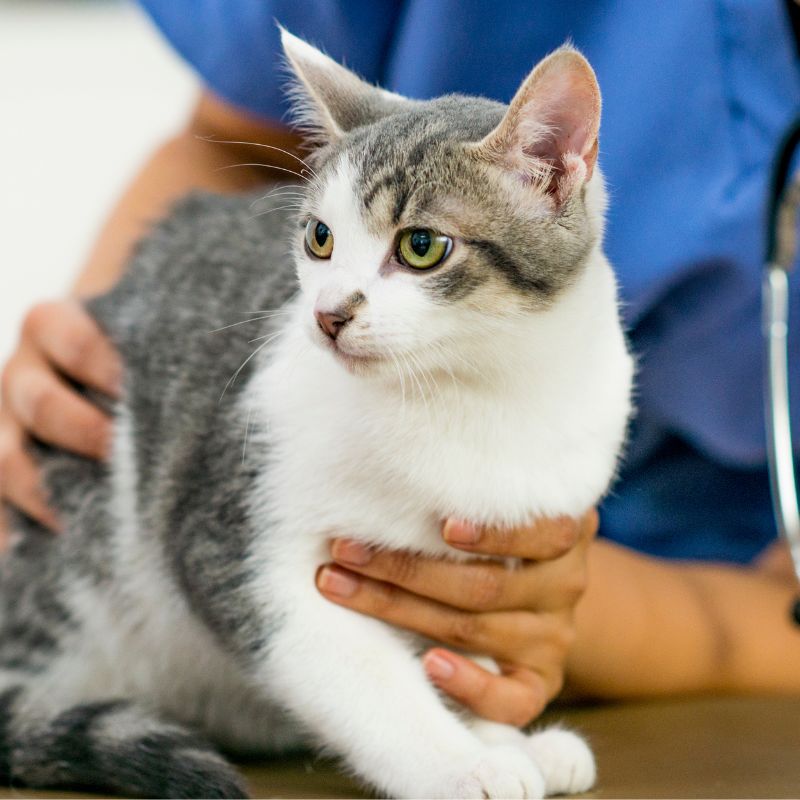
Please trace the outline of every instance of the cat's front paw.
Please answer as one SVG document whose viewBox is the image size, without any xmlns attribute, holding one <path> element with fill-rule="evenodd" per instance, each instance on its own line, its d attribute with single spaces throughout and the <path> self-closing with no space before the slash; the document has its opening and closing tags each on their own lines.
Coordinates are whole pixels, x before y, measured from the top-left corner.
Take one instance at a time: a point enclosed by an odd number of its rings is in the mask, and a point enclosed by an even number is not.
<svg viewBox="0 0 800 800">
<path fill-rule="evenodd" d="M 541 772 L 528 756 L 518 748 L 506 746 L 497 746 L 483 750 L 477 755 L 465 760 L 441 780 L 428 787 L 422 796 L 441 798 L 528 798 L 532 800 L 544 797 L 545 781 Z"/>
<path fill-rule="evenodd" d="M 557 728 L 553 728 L 529 736 L 525 746 L 527 751 L 539 766 L 544 777 L 547 796 L 558 794 L 570 795 L 587 791 L 594 785 L 596 778 L 596 769 L 594 757 L 587 743 L 578 735 L 570 731 Z"/>
</svg>

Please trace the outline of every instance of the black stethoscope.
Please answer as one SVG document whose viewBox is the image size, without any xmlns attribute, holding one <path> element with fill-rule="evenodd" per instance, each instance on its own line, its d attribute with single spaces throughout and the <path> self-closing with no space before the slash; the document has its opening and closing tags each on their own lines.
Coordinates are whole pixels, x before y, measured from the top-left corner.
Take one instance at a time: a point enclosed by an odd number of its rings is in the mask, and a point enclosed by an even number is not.
<svg viewBox="0 0 800 800">
<path fill-rule="evenodd" d="M 800 207 L 800 171 L 789 181 L 791 166 L 800 141 L 800 119 L 796 119 L 782 143 L 773 171 L 768 208 L 768 239 L 762 287 L 763 330 L 766 349 L 764 387 L 768 459 L 772 500 L 777 527 L 789 547 L 795 573 L 800 583 L 800 516 L 795 475 L 790 415 L 788 373 L 788 275 L 796 262 L 798 214 Z M 800 627 L 800 595 L 790 608 L 793 621 Z"/>
</svg>

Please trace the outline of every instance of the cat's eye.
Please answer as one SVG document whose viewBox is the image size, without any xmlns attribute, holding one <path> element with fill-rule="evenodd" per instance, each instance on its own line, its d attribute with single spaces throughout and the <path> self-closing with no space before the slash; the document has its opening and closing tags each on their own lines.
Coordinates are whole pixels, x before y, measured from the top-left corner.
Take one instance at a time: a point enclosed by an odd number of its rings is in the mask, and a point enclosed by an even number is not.
<svg viewBox="0 0 800 800">
<path fill-rule="evenodd" d="M 306 224 L 305 235 L 305 242 L 307 251 L 313 256 L 320 259 L 327 259 L 331 257 L 334 242 L 332 233 L 326 224 L 317 219 L 313 218 Z"/>
<path fill-rule="evenodd" d="M 452 248 L 452 239 L 444 235 L 438 234 L 431 230 L 419 228 L 405 231 L 401 234 L 398 244 L 397 257 L 404 265 L 416 269 L 429 269 L 438 265 L 448 256 Z"/>
</svg>

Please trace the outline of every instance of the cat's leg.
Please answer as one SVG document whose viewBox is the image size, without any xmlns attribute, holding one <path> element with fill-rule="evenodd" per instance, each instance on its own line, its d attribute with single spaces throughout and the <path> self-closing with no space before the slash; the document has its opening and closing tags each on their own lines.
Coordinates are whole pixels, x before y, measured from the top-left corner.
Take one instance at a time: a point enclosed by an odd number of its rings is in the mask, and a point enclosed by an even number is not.
<svg viewBox="0 0 800 800">
<path fill-rule="evenodd" d="M 270 655 L 263 667 L 265 681 L 321 742 L 341 755 L 359 775 L 381 790 L 395 797 L 499 798 L 543 796 L 544 779 L 532 760 L 516 748 L 503 745 L 489 747 L 480 741 L 455 714 L 448 710 L 428 680 L 408 640 L 388 626 L 329 603 L 316 593 L 312 585 L 306 595 L 297 594 L 270 643 Z"/>
<path fill-rule="evenodd" d="M 584 739 L 574 732 L 553 726 L 528 735 L 513 726 L 477 719 L 470 725 L 473 732 L 484 742 L 491 745 L 505 744 L 518 747 L 533 759 L 544 776 L 547 795 L 566 794 L 570 795 L 587 791 L 594 785 L 596 778 L 596 768 L 593 754 Z"/>
<path fill-rule="evenodd" d="M 194 797 L 237 798 L 246 796 L 244 784 L 231 766 L 206 742 L 185 728 L 163 721 L 145 709 L 125 700 L 106 700 L 71 705 L 59 703 L 39 690 L 35 676 L 15 676 L 0 674 L 0 780 L 7 784 L 21 784 L 36 788 L 82 786 L 129 796 L 190 798 Z"/>
<path fill-rule="evenodd" d="M 309 749 L 310 743 L 301 725 L 285 708 L 285 704 L 266 698 L 263 691 L 255 690 L 251 683 L 245 684 L 237 679 L 229 678 L 215 686 L 212 691 L 203 693 L 203 710 L 196 722 L 208 736 L 212 742 L 224 752 L 247 758 L 266 755 L 273 756 Z"/>
</svg>

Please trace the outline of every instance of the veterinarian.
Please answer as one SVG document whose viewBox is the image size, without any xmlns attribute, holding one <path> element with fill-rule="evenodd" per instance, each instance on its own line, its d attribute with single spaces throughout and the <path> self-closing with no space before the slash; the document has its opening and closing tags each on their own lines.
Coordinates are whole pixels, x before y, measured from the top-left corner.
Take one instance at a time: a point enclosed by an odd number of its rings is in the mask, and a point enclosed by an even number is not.
<svg viewBox="0 0 800 800">
<path fill-rule="evenodd" d="M 800 633 L 786 614 L 796 590 L 787 551 L 776 539 L 767 479 L 761 388 L 759 289 L 767 176 L 782 132 L 800 107 L 800 73 L 793 6 L 780 0 L 702 0 L 674 4 L 578 2 L 514 0 L 483 6 L 450 0 L 251 0 L 141 0 L 159 28 L 199 73 L 206 87 L 185 127 L 154 153 L 112 213 L 70 298 L 40 305 L 28 313 L 17 349 L 3 370 L 0 418 L 0 492 L 5 500 L 58 531 L 24 442 L 31 436 L 97 459 L 108 455 L 110 420 L 72 389 L 73 381 L 116 396 L 123 371 L 117 356 L 75 299 L 103 291 L 117 279 L 136 239 L 175 199 L 195 187 L 229 193 L 257 188 L 295 168 L 300 139 L 285 124 L 275 19 L 374 81 L 413 98 L 462 91 L 506 100 L 532 63 L 570 37 L 596 68 L 604 96 L 601 158 L 611 197 L 606 250 L 620 278 L 632 346 L 639 359 L 637 412 L 621 477 L 598 515 L 592 510 L 579 520 L 543 520 L 531 529 L 498 533 L 447 520 L 441 534 L 456 549 L 526 559 L 513 573 L 493 564 L 454 565 L 397 553 L 373 553 L 345 539 L 331 542 L 331 564 L 318 575 L 318 588 L 332 601 L 441 641 L 423 657 L 431 681 L 482 716 L 521 725 L 536 717 L 565 684 L 573 693 L 604 698 L 642 697 L 687 692 L 800 692 Z M 504 662 L 504 674 L 494 676 L 454 652 L 455 648 L 488 653 Z M 800 338 L 796 329 L 790 342 L 791 390 L 800 398 Z M 792 312 L 800 312 L 800 280 L 793 281 Z M 794 428 L 800 430 L 800 405 L 795 405 Z M 222 170 L 234 163 L 260 164 Z"/>
</svg>

